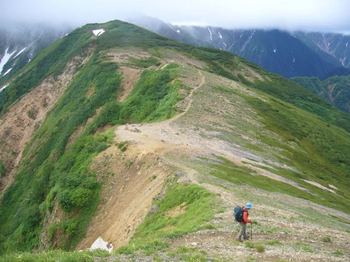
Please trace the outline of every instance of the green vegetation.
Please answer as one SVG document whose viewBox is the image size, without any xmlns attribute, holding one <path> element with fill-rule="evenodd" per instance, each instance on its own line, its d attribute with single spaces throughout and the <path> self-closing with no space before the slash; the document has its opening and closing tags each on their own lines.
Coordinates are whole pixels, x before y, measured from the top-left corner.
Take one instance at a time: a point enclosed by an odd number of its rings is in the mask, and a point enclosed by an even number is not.
<svg viewBox="0 0 350 262">
<path fill-rule="evenodd" d="M 88 170 L 89 164 L 93 156 L 107 147 L 111 138 L 111 134 L 85 134 L 68 146 L 69 139 L 73 132 L 89 118 L 94 115 L 96 109 L 103 105 L 107 98 L 112 99 L 120 82 L 120 77 L 116 70 L 116 64 L 102 62 L 96 54 L 87 65 L 81 70 L 57 105 L 50 113 L 46 120 L 34 136 L 30 144 L 25 150 L 23 161 L 15 182 L 6 192 L 1 202 L 0 227 L 0 247 L 3 251 L 16 249 L 25 250 L 37 247 L 39 234 L 42 226 L 42 219 L 46 216 L 47 212 L 51 212 L 56 201 L 58 201 L 66 214 L 59 225 L 56 225 L 57 232 L 65 238 L 57 246 L 71 248 L 77 243 L 94 211 L 98 202 L 99 184 L 94 174 Z M 96 86 L 96 93 L 89 98 L 85 95 L 91 85 Z M 53 241 L 55 237 L 55 232 L 51 232 Z"/>
<path fill-rule="evenodd" d="M 204 262 L 208 261 L 208 257 L 206 253 L 197 249 L 185 247 L 179 247 L 174 251 L 169 253 L 170 256 L 175 258 L 178 260 L 188 262 Z M 214 259 L 210 261 L 219 261 Z"/>
<path fill-rule="evenodd" d="M 335 106 L 341 110 L 345 112 L 350 112 L 350 76 L 334 76 L 321 81 L 319 78 L 313 77 L 299 77 L 293 78 L 293 80 L 322 98 L 329 103 Z"/>
<path fill-rule="evenodd" d="M 297 250 L 302 250 L 300 251 L 312 253 L 314 252 L 314 248 L 308 244 L 306 243 L 297 242 L 295 246 Z"/>
<path fill-rule="evenodd" d="M 331 254 L 334 255 L 338 257 L 344 256 L 344 253 L 340 250 L 337 250 Z"/>
<path fill-rule="evenodd" d="M 168 246 L 167 239 L 181 236 L 187 233 L 194 232 L 204 227 L 213 218 L 215 210 L 212 208 L 215 204 L 215 199 L 213 195 L 204 189 L 196 185 L 191 184 L 187 185 L 179 184 L 169 186 L 164 198 L 157 202 L 158 209 L 155 213 L 150 213 L 136 231 L 130 242 L 127 246 L 120 248 L 117 252 L 129 254 L 142 249 L 146 254 L 161 250 Z"/>
<path fill-rule="evenodd" d="M 56 251 L 51 251 L 35 253 L 18 253 L 7 255 L 0 257 L 0 262 L 54 262 L 58 261 L 63 262 L 75 261 L 76 262 L 92 262 L 97 260 L 95 259 L 101 259 L 109 257 L 110 255 L 108 252 L 99 250 L 100 251 L 89 252 L 83 251 L 85 252 L 77 252 L 79 251 L 71 252 L 67 252 L 59 250 L 54 250 Z"/>
<path fill-rule="evenodd" d="M 128 142 L 126 141 L 122 142 L 117 144 L 119 145 L 117 145 L 119 149 L 123 152 L 125 152 L 126 151 L 128 146 Z"/>
<path fill-rule="evenodd" d="M 317 203 L 337 208 L 345 211 L 349 211 L 349 203 L 341 196 L 336 195 L 311 186 L 306 183 L 302 185 L 308 188 L 312 193 L 306 192 L 291 185 L 263 176 L 256 175 L 254 171 L 248 168 L 234 165 L 231 161 L 224 159 L 219 159 L 219 161 L 210 163 L 211 168 L 208 174 L 225 180 L 238 185 L 249 185 L 255 187 L 260 188 L 269 192 L 278 192 L 287 194 L 301 198 L 310 200 Z M 343 194 L 348 193 L 344 190 Z M 293 179 L 298 181 L 296 177 Z"/>
<path fill-rule="evenodd" d="M 181 84 L 176 78 L 178 69 L 176 65 L 170 65 L 160 70 L 145 70 L 129 97 L 122 103 L 118 103 L 115 99 L 121 80 L 116 64 L 107 62 L 103 52 L 95 52 L 87 64 L 82 67 L 66 91 L 40 128 L 35 133 L 31 141 L 24 151 L 23 158 L 15 183 L 5 193 L 0 205 L 0 252 L 8 252 L 12 250 L 31 250 L 38 247 L 44 219 L 52 212 L 57 204 L 65 212 L 59 223 L 51 224 L 47 230 L 51 246 L 67 249 L 73 249 L 84 234 L 87 226 L 96 209 L 99 199 L 100 183 L 95 174 L 89 168 L 92 158 L 111 144 L 112 133 L 95 133 L 99 128 L 109 124 L 116 124 L 152 121 L 165 119 L 175 114 L 175 104 L 179 101 L 178 90 Z M 78 128 L 85 127 L 82 133 L 73 139 L 75 133 Z M 55 63 L 55 73 L 62 67 Z M 93 26 L 89 26 L 83 30 L 83 34 Z M 91 124 L 87 125 L 87 120 L 92 118 Z M 143 63 L 156 62 L 152 59 Z M 96 114 L 100 108 L 100 114 Z M 94 92 L 90 93 L 92 87 Z M 127 149 L 123 146 L 121 150 Z"/>
<path fill-rule="evenodd" d="M 339 111 L 314 94 L 310 91 L 298 85 L 293 81 L 285 79 L 276 75 L 269 75 L 270 81 L 259 81 L 254 84 L 254 87 L 276 98 L 289 103 L 297 107 L 306 111 L 314 114 L 320 117 L 324 122 L 335 125 L 344 129 L 350 132 L 350 115 L 343 112 Z"/>
<path fill-rule="evenodd" d="M 332 241 L 330 237 L 331 236 L 326 236 L 322 238 L 322 241 L 326 243 L 331 243 Z"/>
<path fill-rule="evenodd" d="M 0 178 L 6 174 L 6 170 L 5 166 L 1 160 L 0 162 Z"/>
<path fill-rule="evenodd" d="M 256 249 L 257 252 L 261 253 L 265 252 L 265 248 L 263 244 L 250 241 L 247 241 L 243 244 L 245 244 L 245 247 L 252 249 Z"/>
<path fill-rule="evenodd" d="M 269 242 L 268 240 L 266 244 L 271 246 L 282 245 L 282 243 L 278 240 L 269 240 Z"/>
<path fill-rule="evenodd" d="M 267 101 L 263 101 L 256 98 L 250 97 L 246 99 L 251 106 L 257 111 L 262 119 L 266 129 L 272 131 L 280 136 L 283 140 L 272 139 L 262 133 L 258 134 L 259 140 L 263 141 L 273 147 L 284 149 L 284 151 L 280 158 L 282 162 L 286 162 L 282 159 L 286 156 L 289 160 L 286 164 L 297 168 L 301 173 L 278 169 L 278 173 L 288 177 L 301 184 L 307 189 L 311 189 L 319 195 L 320 200 L 328 205 L 345 211 L 349 211 L 349 205 L 347 200 L 350 196 L 347 189 L 350 185 L 349 179 L 350 169 L 350 152 L 348 149 L 350 146 L 350 134 L 342 129 L 324 122 L 314 115 L 282 102 L 276 99 L 272 98 Z M 317 188 L 313 188 L 301 179 L 308 179 L 325 185 L 332 184 L 337 186 L 338 190 L 336 195 Z"/>
<path fill-rule="evenodd" d="M 157 58 L 153 57 L 150 57 L 142 59 L 130 58 L 128 62 L 135 66 L 142 68 L 147 68 L 151 66 L 159 66 L 161 64 L 159 60 Z"/>
<path fill-rule="evenodd" d="M 161 70 L 145 70 L 136 84 L 132 92 L 123 103 L 119 103 L 115 100 L 108 103 L 102 108 L 102 111 L 92 124 L 87 128 L 87 132 L 93 132 L 99 128 L 109 123 L 114 125 L 118 124 L 133 123 L 160 121 L 169 118 L 175 114 L 175 105 L 180 99 L 178 92 L 181 84 L 180 81 L 176 80 L 177 72 L 177 65 L 168 65 L 167 67 Z"/>
</svg>

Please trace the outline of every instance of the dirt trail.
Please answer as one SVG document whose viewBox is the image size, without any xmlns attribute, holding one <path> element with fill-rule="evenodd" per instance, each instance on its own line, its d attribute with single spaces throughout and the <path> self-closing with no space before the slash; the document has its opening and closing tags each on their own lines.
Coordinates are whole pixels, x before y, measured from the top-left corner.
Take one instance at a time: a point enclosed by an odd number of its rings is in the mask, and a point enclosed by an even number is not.
<svg viewBox="0 0 350 262">
<path fill-rule="evenodd" d="M 193 165 L 193 159 L 202 157 L 212 159 L 222 156 L 238 165 L 244 165 L 254 169 L 257 173 L 305 190 L 293 181 L 259 168 L 267 163 L 262 157 L 252 154 L 236 144 L 225 141 L 214 130 L 202 128 L 198 123 L 202 121 L 207 122 L 211 125 L 215 124 L 217 114 L 213 114 L 205 118 L 199 117 L 193 109 L 203 102 L 198 94 L 222 83 L 214 81 L 211 74 L 196 67 L 195 71 L 190 71 L 183 79 L 191 89 L 181 104 L 182 112 L 170 119 L 159 123 L 122 125 L 115 129 L 116 143 L 128 143 L 127 150 L 123 153 L 114 146 L 98 157 L 93 168 L 103 174 L 114 174 L 106 180 L 108 185 L 102 193 L 103 199 L 97 215 L 89 227 L 86 239 L 78 247 L 87 248 L 99 235 L 107 241 L 111 241 L 116 248 L 126 244 L 146 215 L 152 208 L 152 200 L 162 194 L 162 189 L 167 177 L 172 173 L 181 173 L 179 182 L 199 184 L 219 197 L 225 211 L 216 215 L 212 222 L 216 229 L 196 232 L 174 240 L 171 244 L 171 248 L 182 246 L 198 248 L 206 252 L 211 256 L 217 256 L 225 258 L 234 258 L 238 261 L 244 261 L 257 252 L 235 241 L 236 224 L 232 222 L 232 207 L 238 203 L 242 203 L 250 196 L 256 205 L 253 215 L 260 223 L 256 231 L 255 240 L 264 242 L 279 239 L 284 245 L 266 246 L 266 252 L 254 256 L 262 261 L 274 261 L 281 257 L 288 260 L 303 261 L 345 261 L 344 257 L 336 258 L 330 255 L 333 250 L 350 250 L 349 233 L 328 226 L 322 227 L 312 221 L 300 220 L 300 208 L 313 210 L 323 216 L 331 214 L 350 221 L 350 215 L 303 200 L 282 194 L 266 192 L 242 186 L 237 189 L 231 184 L 200 174 Z M 297 242 L 305 242 L 316 250 L 319 254 L 304 252 L 297 246 Z M 251 92 L 248 90 L 242 90 L 236 82 L 226 80 L 225 84 L 241 92 Z M 225 104 L 216 104 L 217 108 L 212 108 L 223 113 L 237 114 L 236 110 L 224 112 Z M 322 237 L 332 235 L 332 243 L 326 244 L 322 241 Z M 221 100 L 231 103 L 226 97 Z M 184 212 L 183 208 L 173 212 Z M 267 216 L 273 213 L 273 219 Z"/>
<path fill-rule="evenodd" d="M 116 131 L 116 136 L 119 141 L 128 141 L 132 150 L 142 155 L 153 154 L 157 155 L 169 166 L 181 171 L 183 175 L 178 182 L 188 182 L 198 184 L 219 196 L 226 211 L 216 215 L 213 223 L 218 227 L 213 230 L 206 230 L 187 235 L 173 241 L 172 247 L 184 246 L 198 248 L 213 256 L 234 257 L 239 261 L 248 259 L 251 254 L 257 254 L 254 250 L 250 251 L 243 245 L 235 242 L 235 233 L 238 229 L 232 221 L 232 207 L 238 203 L 243 203 L 246 199 L 241 197 L 246 193 L 237 194 L 234 189 L 226 189 L 227 185 L 224 186 L 213 182 L 203 181 L 202 177 L 191 165 L 191 159 L 198 157 L 205 157 L 212 158 L 218 156 L 222 156 L 239 165 L 247 165 L 251 168 L 256 170 L 258 174 L 289 184 L 302 190 L 306 190 L 293 181 L 254 166 L 255 161 L 262 162 L 261 158 L 251 154 L 239 147 L 228 143 L 208 133 L 203 135 L 204 130 L 198 130 L 187 121 L 182 121 L 191 110 L 196 92 L 207 83 L 205 73 L 198 69 L 197 83 L 186 98 L 184 111 L 173 118 L 159 123 L 127 125 L 118 127 Z M 283 258 L 298 261 L 345 261 L 344 257 L 336 258 L 330 253 L 339 248 L 343 250 L 350 250 L 349 234 L 330 227 L 321 227 L 311 221 L 300 221 L 294 218 L 299 216 L 298 211 L 291 211 L 267 204 L 276 202 L 290 205 L 296 209 L 301 207 L 307 209 L 312 209 L 324 216 L 329 216 L 330 212 L 350 222 L 350 215 L 303 200 L 275 193 L 271 194 L 257 190 L 253 194 L 269 199 L 259 202 L 259 197 L 254 201 L 260 203 L 254 211 L 258 214 L 255 218 L 268 228 L 281 228 L 273 234 L 259 230 L 255 237 L 256 241 L 265 242 L 279 240 L 288 245 L 285 249 L 284 245 L 266 246 L 266 251 L 256 256 L 263 261 L 274 261 L 283 254 Z M 319 254 L 304 252 L 298 246 L 298 242 L 308 243 L 312 249 L 316 249 L 320 246 Z M 322 237 L 332 235 L 332 243 L 327 245 L 323 242 Z M 274 213 L 274 218 L 267 218 L 266 212 Z"/>
<path fill-rule="evenodd" d="M 202 87 L 207 84 L 205 75 L 206 73 L 197 68 L 197 73 L 196 82 L 186 98 L 184 100 L 185 106 L 183 111 L 172 118 L 168 120 L 161 122 L 149 124 L 135 124 L 119 126 L 116 131 L 116 135 L 120 141 L 127 141 L 133 144 L 141 152 L 155 153 L 161 155 L 168 153 L 176 155 L 177 154 L 212 158 L 216 156 L 222 156 L 238 165 L 244 165 L 254 170 L 260 175 L 291 185 L 306 192 L 307 190 L 295 182 L 291 180 L 272 173 L 255 165 L 257 162 L 262 163 L 263 159 L 243 149 L 237 145 L 229 143 L 204 130 L 196 130 L 196 127 L 190 123 L 181 124 L 179 123 L 189 111 L 191 109 L 195 92 Z"/>
<path fill-rule="evenodd" d="M 185 99 L 185 100 L 189 100 L 185 109 L 182 113 L 176 115 L 172 118 L 166 121 L 162 122 L 164 124 L 168 123 L 169 124 L 176 121 L 178 119 L 188 112 L 188 111 L 191 107 L 193 100 L 193 96 L 194 92 L 200 88 L 206 83 L 206 79 L 204 75 L 201 70 L 198 69 L 197 71 L 200 77 L 200 83 L 193 88 Z"/>
</svg>

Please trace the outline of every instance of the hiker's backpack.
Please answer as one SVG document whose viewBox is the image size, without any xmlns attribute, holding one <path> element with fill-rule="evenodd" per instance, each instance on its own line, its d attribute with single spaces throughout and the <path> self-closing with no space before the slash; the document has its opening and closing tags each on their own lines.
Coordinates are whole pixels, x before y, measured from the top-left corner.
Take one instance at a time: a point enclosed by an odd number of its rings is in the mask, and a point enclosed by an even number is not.
<svg viewBox="0 0 350 262">
<path fill-rule="evenodd" d="M 236 206 L 233 211 L 233 215 L 236 221 L 239 222 L 243 222 L 243 211 L 242 207 L 238 206 Z"/>
</svg>

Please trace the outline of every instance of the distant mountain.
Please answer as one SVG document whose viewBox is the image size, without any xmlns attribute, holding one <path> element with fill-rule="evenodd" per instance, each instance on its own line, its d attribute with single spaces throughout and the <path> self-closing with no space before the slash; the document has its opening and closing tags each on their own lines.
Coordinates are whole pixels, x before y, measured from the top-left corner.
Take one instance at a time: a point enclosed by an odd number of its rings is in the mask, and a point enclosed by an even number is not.
<svg viewBox="0 0 350 262">
<path fill-rule="evenodd" d="M 296 32 L 292 34 L 326 59 L 330 59 L 336 61 L 340 64 L 345 67 L 350 68 L 350 35 L 337 34 L 331 33 L 314 33 Z"/>
<path fill-rule="evenodd" d="M 133 22 L 166 37 L 197 46 L 211 47 L 231 52 L 259 65 L 270 71 L 280 74 L 286 77 L 303 76 L 316 76 L 323 79 L 333 75 L 342 75 L 350 73 L 349 65 L 350 57 L 350 45 L 346 45 L 348 37 L 339 34 L 303 33 L 293 33 L 277 30 L 233 30 L 216 27 L 180 26 L 165 23 L 159 20 L 151 18 L 139 18 L 133 20 Z M 332 40 L 332 44 L 326 46 L 321 45 L 322 36 L 329 36 Z M 349 47 L 346 52 L 341 50 L 344 41 L 344 47 Z"/>
<path fill-rule="evenodd" d="M 57 39 L 65 35 L 71 29 L 67 26 L 51 26 L 40 24 L 25 25 L 21 24 L 16 24 L 5 27 L 4 25 L 0 26 L 0 84 L 5 82 L 9 79 L 33 58 L 37 53 Z"/>
<path fill-rule="evenodd" d="M 333 105 L 337 107 L 341 110 L 346 112 L 350 112 L 350 76 L 335 76 L 322 80 L 315 77 L 302 77 L 292 78 L 294 80 L 306 88 L 312 91 L 323 98 L 328 102 Z"/>
</svg>

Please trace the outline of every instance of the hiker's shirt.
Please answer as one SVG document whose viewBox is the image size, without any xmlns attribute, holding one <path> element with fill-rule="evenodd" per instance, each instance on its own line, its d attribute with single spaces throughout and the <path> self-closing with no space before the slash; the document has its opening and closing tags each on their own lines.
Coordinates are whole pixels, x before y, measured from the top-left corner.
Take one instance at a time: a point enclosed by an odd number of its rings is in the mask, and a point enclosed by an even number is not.
<svg viewBox="0 0 350 262">
<path fill-rule="evenodd" d="M 249 218 L 249 214 L 247 209 L 245 207 L 243 210 L 243 216 L 242 223 L 244 224 L 251 223 L 251 220 Z"/>
</svg>

